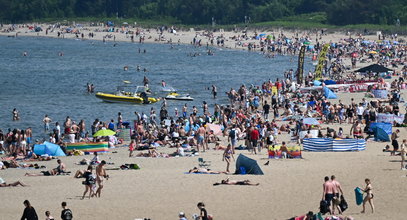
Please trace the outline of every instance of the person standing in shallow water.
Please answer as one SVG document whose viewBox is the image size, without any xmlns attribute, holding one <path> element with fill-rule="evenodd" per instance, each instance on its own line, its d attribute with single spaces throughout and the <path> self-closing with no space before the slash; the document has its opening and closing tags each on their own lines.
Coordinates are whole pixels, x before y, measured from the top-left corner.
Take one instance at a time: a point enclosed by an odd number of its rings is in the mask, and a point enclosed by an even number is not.
<svg viewBox="0 0 407 220">
<path fill-rule="evenodd" d="M 20 119 L 19 114 L 19 112 L 15 107 L 12 112 L 13 117 L 13 121 L 16 121 Z"/>
</svg>

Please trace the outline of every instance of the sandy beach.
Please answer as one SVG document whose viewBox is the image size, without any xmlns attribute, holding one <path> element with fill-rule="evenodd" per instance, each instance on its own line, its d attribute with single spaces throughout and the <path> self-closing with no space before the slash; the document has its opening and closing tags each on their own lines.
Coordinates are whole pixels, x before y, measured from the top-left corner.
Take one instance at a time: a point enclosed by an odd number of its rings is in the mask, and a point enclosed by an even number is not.
<svg viewBox="0 0 407 220">
<path fill-rule="evenodd" d="M 407 213 L 404 209 L 407 202 L 406 191 L 407 172 L 400 169 L 401 156 L 393 156 L 381 150 L 390 142 L 377 142 L 369 140 L 366 145 L 366 150 L 359 152 L 302 152 L 303 159 L 272 159 L 267 167 L 263 164 L 268 161 L 266 148 L 256 155 L 246 151 L 236 151 L 235 158 L 241 153 L 257 161 L 265 175 L 199 174 L 184 174 L 190 169 L 197 166 L 199 156 L 211 162 L 210 170 L 225 171 L 226 163 L 222 161 L 223 151 L 212 150 L 215 144 L 209 144 L 211 150 L 192 157 L 158 158 L 150 158 L 128 157 L 127 143 L 120 147 L 111 149 L 109 153 L 101 154 L 100 158 L 110 163 L 106 168 L 112 168 L 128 163 L 137 163 L 141 170 L 106 170 L 110 177 L 106 182 L 100 198 L 80 200 L 85 187 L 81 184 L 82 180 L 74 178 L 72 174 L 68 176 L 49 176 L 33 177 L 23 176 L 27 172 L 39 174 L 40 170 L 17 169 L 0 170 L 0 177 L 10 183 L 19 180 L 30 186 L 0 188 L 0 194 L 3 201 L 0 210 L 0 219 L 19 219 L 24 209 L 23 200 L 28 199 L 36 210 L 41 220 L 45 218 L 44 212 L 48 210 L 56 219 L 60 219 L 61 202 L 66 201 L 73 212 L 74 219 L 118 219 L 129 220 L 147 218 L 155 220 L 177 219 L 179 211 L 185 212 L 188 219 L 194 214 L 199 214 L 196 203 L 204 202 L 209 213 L 216 219 L 227 220 L 238 219 L 281 220 L 304 214 L 311 210 L 317 213 L 322 195 L 323 177 L 335 175 L 342 186 L 349 208 L 342 216 L 351 216 L 358 220 L 404 219 Z M 355 187 L 365 187 L 364 178 L 371 178 L 374 194 L 375 213 L 371 214 L 369 205 L 365 214 L 361 214 L 362 207 L 356 205 L 354 191 Z M 159 43 L 167 43 L 171 39 L 173 43 L 190 44 L 197 32 L 164 33 L 164 40 Z M 87 40 L 89 31 L 96 33 L 94 40 L 102 40 L 106 34 L 112 34 L 117 42 L 131 42 L 129 35 L 118 33 L 95 32 L 96 27 L 88 27 L 83 32 Z M 22 28 L 10 33 L 0 32 L 0 35 L 21 37 L 25 36 L 42 37 L 58 37 L 56 31 L 47 34 L 32 32 L 27 28 Z M 72 173 L 87 166 L 75 164 L 84 158 L 92 159 L 92 155 L 80 156 L 59 157 Z M 227 185 L 213 186 L 214 182 L 218 182 L 228 177 L 233 180 L 248 180 L 261 185 L 257 186 L 231 186 Z M 350 96 L 359 104 L 366 93 L 346 93 L 338 92 L 338 98 L 330 101 L 335 104 L 341 100 L 346 104 L 350 104 Z M 225 48 L 248 49 L 237 45 L 230 38 L 238 33 L 224 32 L 214 34 L 225 37 Z M 347 37 L 344 33 L 322 35 L 321 42 L 337 42 Z M 156 43 L 159 35 L 155 30 L 145 31 L 145 43 Z M 348 136 L 352 124 L 336 124 L 323 125 L 338 130 L 340 126 Z M 297 144 L 289 142 L 291 138 L 286 132 L 278 137 L 278 141 L 287 141 L 291 147 Z M 50 169 L 57 166 L 56 160 L 44 162 L 35 162 Z M 407 137 L 407 128 L 400 128 L 399 143 Z M 157 148 L 158 152 L 173 153 L 175 148 Z M 201 38 L 204 47 L 208 41 L 206 37 L 197 35 L 197 39 Z M 400 103 L 400 114 L 406 114 L 404 103 Z M 76 38 L 75 34 L 64 34 L 64 38 Z M 227 145 L 227 137 L 221 137 L 221 144 Z M 365 39 L 376 40 L 376 35 L 368 35 Z M 407 100 L 406 90 L 402 90 L 402 99 Z M 235 162 L 231 163 L 231 171 L 235 171 Z M 284 31 L 286 36 L 291 36 L 295 33 Z M 288 123 L 278 120 L 279 125 Z M 279 33 L 275 30 L 266 33 Z M 252 41 L 241 41 L 246 44 Z"/>
</svg>

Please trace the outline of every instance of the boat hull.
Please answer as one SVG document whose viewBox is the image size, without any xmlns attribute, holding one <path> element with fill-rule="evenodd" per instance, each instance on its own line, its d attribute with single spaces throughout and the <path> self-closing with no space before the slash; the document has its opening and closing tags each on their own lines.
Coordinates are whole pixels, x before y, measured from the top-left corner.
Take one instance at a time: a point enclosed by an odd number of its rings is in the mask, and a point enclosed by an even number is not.
<svg viewBox="0 0 407 220">
<path fill-rule="evenodd" d="M 144 101 L 141 97 L 135 96 L 119 96 L 114 94 L 104 93 L 99 92 L 94 95 L 98 98 L 101 99 L 106 102 L 117 103 L 124 103 L 143 104 L 149 104 L 154 103 L 159 101 L 160 100 L 152 97 L 150 97 L 148 99 L 149 103 L 144 103 Z"/>
</svg>

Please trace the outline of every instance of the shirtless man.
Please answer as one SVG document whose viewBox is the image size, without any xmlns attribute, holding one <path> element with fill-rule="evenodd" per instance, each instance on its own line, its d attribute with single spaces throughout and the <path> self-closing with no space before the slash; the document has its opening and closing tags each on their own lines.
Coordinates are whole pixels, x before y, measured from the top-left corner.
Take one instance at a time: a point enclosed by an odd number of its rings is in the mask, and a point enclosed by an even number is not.
<svg viewBox="0 0 407 220">
<path fill-rule="evenodd" d="M 106 161 L 102 160 L 100 164 L 96 167 L 96 179 L 98 186 L 98 188 L 95 194 L 97 196 L 95 197 L 100 197 L 101 191 L 103 188 L 103 184 L 104 178 L 108 179 L 109 176 L 106 174 L 105 167 Z"/>
<path fill-rule="evenodd" d="M 204 143 L 206 130 L 205 129 L 203 126 L 204 125 L 201 125 L 197 132 L 197 149 L 198 153 L 201 145 L 204 153 L 205 151 L 205 147 Z"/>
<path fill-rule="evenodd" d="M 339 212 L 339 214 L 342 214 L 342 210 L 340 209 L 339 204 L 340 195 L 343 195 L 343 191 L 341 187 L 341 184 L 337 181 L 335 176 L 333 174 L 331 177 L 331 181 L 334 186 L 334 198 L 332 208 L 332 214 L 336 213 L 335 212 L 335 208 L 337 208 Z"/>
<path fill-rule="evenodd" d="M 361 126 L 359 122 L 360 121 L 356 121 L 353 125 L 351 129 L 350 130 L 350 135 L 352 135 L 352 131 L 353 131 L 353 135 L 355 139 L 363 138 L 363 136 Z"/>
<path fill-rule="evenodd" d="M 327 202 L 329 210 L 329 213 L 332 214 L 331 202 L 334 196 L 334 190 L 335 186 L 334 185 L 330 180 L 328 176 L 327 175 L 324 179 L 325 181 L 323 185 L 323 191 L 322 200 L 325 200 Z"/>
<path fill-rule="evenodd" d="M 45 116 L 43 120 L 44 126 L 44 132 L 45 132 L 49 131 L 50 127 L 49 125 L 52 120 L 50 120 L 52 119 L 47 116 L 49 115 L 45 115 Z"/>
</svg>

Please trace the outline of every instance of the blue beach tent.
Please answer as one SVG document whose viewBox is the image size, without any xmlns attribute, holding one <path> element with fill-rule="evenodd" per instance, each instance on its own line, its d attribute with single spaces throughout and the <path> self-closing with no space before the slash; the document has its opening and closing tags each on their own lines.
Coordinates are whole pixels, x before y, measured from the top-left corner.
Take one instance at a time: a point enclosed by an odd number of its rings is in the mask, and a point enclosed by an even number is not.
<svg viewBox="0 0 407 220">
<path fill-rule="evenodd" d="M 257 161 L 245 156 L 246 155 L 240 154 L 239 155 L 236 161 L 236 170 L 235 174 L 247 174 L 260 175 L 264 175 L 263 171 L 261 169 L 257 163 Z"/>
<path fill-rule="evenodd" d="M 376 127 L 372 130 L 374 130 L 375 141 L 389 142 L 390 140 L 389 136 L 384 129 L 379 127 Z"/>
<path fill-rule="evenodd" d="M 48 154 L 50 156 L 66 156 L 65 154 L 60 147 L 60 146 L 46 141 L 42 144 L 38 144 L 34 145 L 34 153 L 38 155 Z"/>
<path fill-rule="evenodd" d="M 337 96 L 333 91 L 326 87 L 323 88 L 324 95 L 326 98 L 331 99 L 336 99 L 337 97 Z"/>
</svg>

